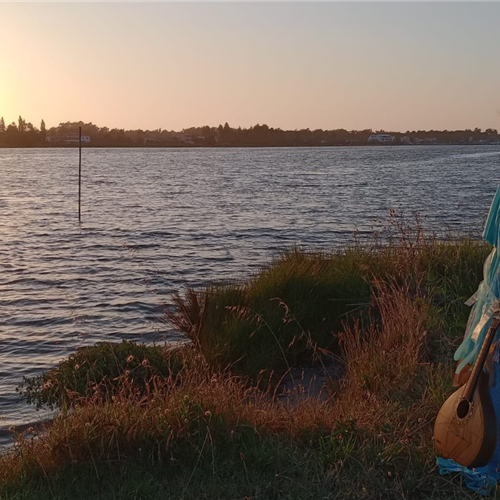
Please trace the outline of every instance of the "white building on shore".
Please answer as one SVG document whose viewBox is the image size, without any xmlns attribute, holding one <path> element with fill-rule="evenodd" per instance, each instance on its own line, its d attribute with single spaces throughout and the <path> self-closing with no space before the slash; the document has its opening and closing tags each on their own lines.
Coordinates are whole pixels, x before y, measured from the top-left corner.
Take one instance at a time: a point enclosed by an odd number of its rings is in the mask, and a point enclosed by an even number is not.
<svg viewBox="0 0 500 500">
<path fill-rule="evenodd" d="M 46 142 L 55 143 L 79 143 L 79 135 L 77 134 L 68 134 L 70 135 L 56 136 L 49 136 L 45 138 Z M 82 143 L 90 143 L 90 136 L 83 136 L 82 134 L 81 140 L 82 138 Z"/>
<path fill-rule="evenodd" d="M 395 137 L 388 134 L 373 134 L 368 137 L 368 143 L 383 144 L 390 144 L 394 142 L 395 138 Z"/>
</svg>

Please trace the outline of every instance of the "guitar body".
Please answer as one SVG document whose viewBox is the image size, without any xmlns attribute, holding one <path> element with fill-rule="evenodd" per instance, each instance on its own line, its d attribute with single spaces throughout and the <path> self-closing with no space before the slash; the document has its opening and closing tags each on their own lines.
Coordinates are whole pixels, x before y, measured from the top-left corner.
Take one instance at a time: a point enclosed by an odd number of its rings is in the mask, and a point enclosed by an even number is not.
<svg viewBox="0 0 500 500">
<path fill-rule="evenodd" d="M 444 458 L 449 458 L 462 465 L 471 468 L 486 465 L 491 459 L 495 450 L 497 441 L 497 424 L 494 409 L 489 393 L 488 375 L 481 370 L 478 376 L 476 387 L 471 398 L 463 399 L 468 384 L 461 387 L 447 399 L 437 416 L 434 429 L 434 443 L 440 455 Z"/>
</svg>

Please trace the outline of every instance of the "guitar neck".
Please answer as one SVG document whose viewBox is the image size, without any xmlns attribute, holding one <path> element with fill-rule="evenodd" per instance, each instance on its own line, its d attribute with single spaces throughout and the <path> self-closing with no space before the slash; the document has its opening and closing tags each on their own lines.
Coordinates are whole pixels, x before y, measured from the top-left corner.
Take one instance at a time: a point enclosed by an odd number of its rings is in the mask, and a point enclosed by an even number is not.
<svg viewBox="0 0 500 500">
<path fill-rule="evenodd" d="M 495 333 L 500 323 L 500 319 L 495 314 L 485 337 L 481 348 L 464 391 L 463 398 L 472 401 L 472 397 L 477 385 L 481 371 L 482 370 L 495 335 Z"/>
</svg>

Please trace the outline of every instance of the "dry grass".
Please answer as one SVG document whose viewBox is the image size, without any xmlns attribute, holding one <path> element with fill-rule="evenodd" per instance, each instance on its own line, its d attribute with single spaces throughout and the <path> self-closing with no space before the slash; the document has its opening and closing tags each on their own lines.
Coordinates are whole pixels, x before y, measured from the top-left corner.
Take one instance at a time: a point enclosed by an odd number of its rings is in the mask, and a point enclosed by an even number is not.
<svg viewBox="0 0 500 500">
<path fill-rule="evenodd" d="M 184 298 L 178 293 L 174 293 L 172 297 L 172 302 L 175 308 L 174 310 L 166 310 L 165 314 L 167 318 L 178 330 L 182 332 L 198 347 L 201 345 L 204 319 L 204 315 L 208 298 L 207 296 L 202 296 L 192 289 L 187 289 Z"/>
<path fill-rule="evenodd" d="M 413 298 L 409 284 L 398 285 L 394 282 L 379 282 L 375 284 L 374 308 L 378 317 L 370 322 L 367 330 L 362 330 L 358 321 L 353 327 L 347 326 L 341 338 L 346 368 L 346 379 L 349 385 L 349 393 L 363 395 L 378 394 L 386 398 L 396 391 L 405 392 L 410 390 L 415 376 L 425 356 L 425 341 L 430 318 L 428 301 L 417 293 Z"/>
</svg>

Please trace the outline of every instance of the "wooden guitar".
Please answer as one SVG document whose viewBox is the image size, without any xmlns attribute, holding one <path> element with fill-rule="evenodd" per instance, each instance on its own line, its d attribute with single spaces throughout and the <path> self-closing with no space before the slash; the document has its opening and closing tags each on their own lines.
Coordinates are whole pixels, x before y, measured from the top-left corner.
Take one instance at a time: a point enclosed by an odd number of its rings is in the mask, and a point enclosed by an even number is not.
<svg viewBox="0 0 500 500">
<path fill-rule="evenodd" d="M 489 376 L 484 372 L 483 368 L 497 329 L 500 323 L 500 319 L 495 315 L 485 337 L 480 351 L 467 382 L 449 397 L 443 405 L 437 416 L 434 429 L 434 442 L 440 457 L 449 458 L 462 465 L 471 468 L 486 465 L 491 459 L 496 448 L 497 436 L 497 429 L 496 418 L 492 402 L 489 393 Z"/>
</svg>

